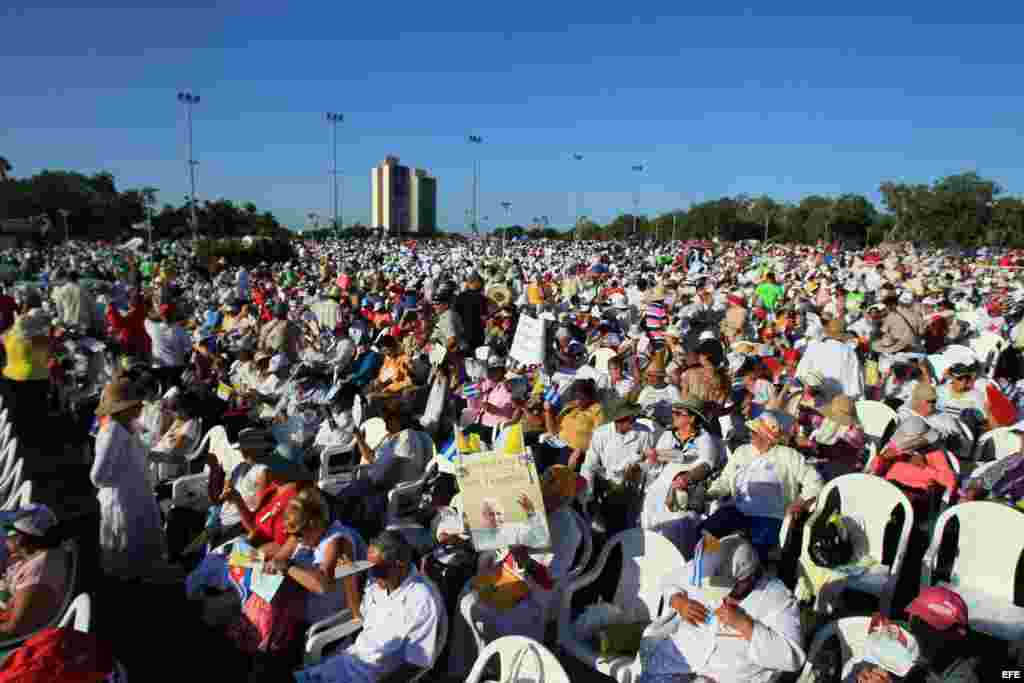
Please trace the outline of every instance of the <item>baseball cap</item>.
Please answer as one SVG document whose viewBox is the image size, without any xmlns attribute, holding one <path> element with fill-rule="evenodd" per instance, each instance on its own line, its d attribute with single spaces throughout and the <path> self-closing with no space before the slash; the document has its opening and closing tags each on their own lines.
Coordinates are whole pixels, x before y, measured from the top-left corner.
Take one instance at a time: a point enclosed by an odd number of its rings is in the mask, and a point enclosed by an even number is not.
<svg viewBox="0 0 1024 683">
<path fill-rule="evenodd" d="M 35 537 L 44 537 L 57 523 L 56 515 L 44 504 L 31 504 L 17 511 L 13 522 L 6 524 L 8 535 L 15 531 Z"/>
<path fill-rule="evenodd" d="M 884 669 L 895 676 L 904 677 L 910 672 L 919 661 L 921 656 L 920 647 L 915 637 L 906 630 L 899 626 L 890 622 L 877 627 L 870 631 L 866 640 L 863 661 L 875 665 Z"/>
<path fill-rule="evenodd" d="M 968 607 L 959 594 L 947 588 L 936 586 L 923 589 L 907 608 L 907 616 L 916 616 L 933 628 L 942 631 L 952 630 L 961 636 L 965 636 L 968 623 Z"/>
</svg>

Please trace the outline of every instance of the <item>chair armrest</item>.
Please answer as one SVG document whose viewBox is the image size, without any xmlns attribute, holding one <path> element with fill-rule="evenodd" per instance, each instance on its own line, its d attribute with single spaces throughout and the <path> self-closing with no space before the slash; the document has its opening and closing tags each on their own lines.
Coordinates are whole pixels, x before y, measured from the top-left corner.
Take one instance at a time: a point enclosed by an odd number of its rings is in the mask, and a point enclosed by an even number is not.
<svg viewBox="0 0 1024 683">
<path fill-rule="evenodd" d="M 600 576 L 606 564 L 611 546 L 606 546 L 598 557 L 593 567 L 582 575 L 566 584 L 560 591 L 560 607 L 558 615 L 558 644 L 574 657 L 590 667 L 596 669 L 600 655 L 593 647 L 577 638 L 572 625 L 572 598 L 574 593 L 594 583 Z"/>
<path fill-rule="evenodd" d="M 314 636 L 342 623 L 352 620 L 352 613 L 350 609 L 344 608 L 332 616 L 321 620 L 311 625 L 307 630 L 307 638 Z"/>
<path fill-rule="evenodd" d="M 189 507 L 198 503 L 205 503 L 207 508 L 210 503 L 206 485 L 209 479 L 208 471 L 198 474 L 179 477 L 172 482 L 172 493 L 171 497 L 172 507 Z"/>
<path fill-rule="evenodd" d="M 927 550 L 922 559 L 921 581 L 920 585 L 922 589 L 932 585 L 932 576 L 936 567 L 938 559 L 938 546 Z"/>
<path fill-rule="evenodd" d="M 318 632 L 307 639 L 304 658 L 304 663 L 308 666 L 318 663 L 322 658 L 324 649 L 329 645 L 355 633 L 362 629 L 363 625 L 362 621 L 350 620 Z"/>
</svg>

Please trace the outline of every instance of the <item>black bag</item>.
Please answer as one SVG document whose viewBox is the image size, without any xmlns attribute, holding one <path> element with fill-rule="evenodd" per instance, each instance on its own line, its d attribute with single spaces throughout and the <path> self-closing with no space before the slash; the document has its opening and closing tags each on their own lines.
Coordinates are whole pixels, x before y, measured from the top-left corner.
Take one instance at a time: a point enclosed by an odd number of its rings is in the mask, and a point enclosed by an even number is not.
<svg viewBox="0 0 1024 683">
<path fill-rule="evenodd" d="M 841 516 L 841 500 L 838 487 L 832 489 L 822 510 L 816 516 L 810 530 L 809 553 L 812 561 L 820 567 L 833 568 L 849 563 L 852 559 L 853 549 L 845 524 Z"/>
<path fill-rule="evenodd" d="M 458 601 L 460 593 L 468 581 L 474 577 L 477 571 L 477 554 L 469 547 L 460 547 L 456 549 L 449 546 L 439 546 L 422 559 L 422 570 L 424 575 L 433 580 L 440 592 L 449 615 L 455 614 L 458 607 Z"/>
</svg>

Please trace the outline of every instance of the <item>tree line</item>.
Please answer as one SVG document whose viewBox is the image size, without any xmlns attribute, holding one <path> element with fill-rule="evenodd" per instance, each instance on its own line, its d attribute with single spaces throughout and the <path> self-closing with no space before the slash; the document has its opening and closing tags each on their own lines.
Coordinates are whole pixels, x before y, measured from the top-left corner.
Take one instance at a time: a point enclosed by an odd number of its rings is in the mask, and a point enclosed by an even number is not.
<svg viewBox="0 0 1024 683">
<path fill-rule="evenodd" d="M 30 177 L 16 178 L 11 175 L 12 167 L 7 159 L 0 157 L 0 220 L 34 218 L 45 214 L 55 228 L 54 236 L 63 237 L 65 228 L 60 212 L 67 211 L 71 237 L 78 239 L 117 239 L 132 231 L 133 226 L 152 222 L 154 239 L 192 234 L 191 207 L 187 196 L 178 206 L 166 203 L 158 208 L 156 198 L 158 190 L 152 186 L 119 190 L 113 174 L 105 172 L 87 175 L 72 171 L 44 170 Z M 262 212 L 251 202 L 237 204 L 229 200 L 197 201 L 196 212 L 199 234 L 210 237 L 231 237 L 247 235 L 286 237 L 289 233 L 268 210 Z"/>
</svg>

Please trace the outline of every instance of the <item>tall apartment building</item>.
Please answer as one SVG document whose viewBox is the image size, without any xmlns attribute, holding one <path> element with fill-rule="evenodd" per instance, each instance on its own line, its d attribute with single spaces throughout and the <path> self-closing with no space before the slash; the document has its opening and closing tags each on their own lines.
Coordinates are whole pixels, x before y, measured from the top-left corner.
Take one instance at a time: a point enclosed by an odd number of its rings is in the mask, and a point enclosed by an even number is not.
<svg viewBox="0 0 1024 683">
<path fill-rule="evenodd" d="M 371 170 L 371 227 L 389 233 L 411 233 L 428 234 L 435 231 L 437 210 L 436 199 L 437 180 L 422 170 L 402 166 L 398 157 L 390 155 Z"/>
</svg>

